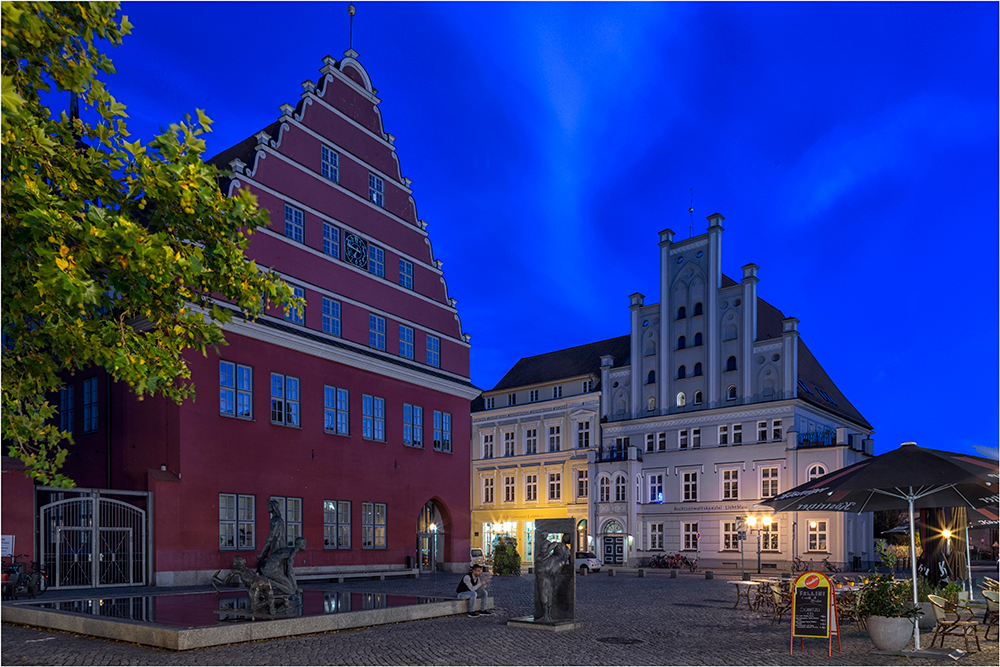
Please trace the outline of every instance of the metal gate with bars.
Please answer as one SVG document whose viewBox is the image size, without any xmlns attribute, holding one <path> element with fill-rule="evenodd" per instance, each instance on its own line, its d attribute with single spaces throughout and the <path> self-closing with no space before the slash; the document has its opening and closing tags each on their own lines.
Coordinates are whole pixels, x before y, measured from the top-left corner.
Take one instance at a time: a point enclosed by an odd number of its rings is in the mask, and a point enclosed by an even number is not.
<svg viewBox="0 0 1000 667">
<path fill-rule="evenodd" d="M 49 496 L 59 498 L 41 507 L 39 511 L 39 549 L 40 559 L 49 576 L 49 585 L 54 588 L 77 588 L 146 585 L 148 576 L 149 552 L 147 511 L 132 503 L 112 498 L 106 495 L 131 496 L 148 507 L 151 500 L 149 493 L 88 489 L 75 489 L 67 493 L 80 493 L 77 497 L 61 498 L 63 490 Z"/>
</svg>

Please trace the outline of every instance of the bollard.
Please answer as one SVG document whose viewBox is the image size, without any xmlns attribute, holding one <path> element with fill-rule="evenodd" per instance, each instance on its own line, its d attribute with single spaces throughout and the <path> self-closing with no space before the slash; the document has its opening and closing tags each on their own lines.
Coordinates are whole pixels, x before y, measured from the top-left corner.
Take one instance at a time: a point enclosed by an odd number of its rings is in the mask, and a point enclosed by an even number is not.
<svg viewBox="0 0 1000 667">
<path fill-rule="evenodd" d="M 646 574 L 645 569 L 639 567 L 638 572 L 638 577 L 643 578 L 647 575 Z"/>
<path fill-rule="evenodd" d="M 705 573 L 705 579 L 708 580 L 714 579 L 714 572 L 710 570 L 706 570 Z"/>
<path fill-rule="evenodd" d="M 608 571 L 608 576 L 612 577 L 616 576 L 615 570 L 612 568 L 611 567 Z"/>
<path fill-rule="evenodd" d="M 581 568 L 580 573 L 581 576 L 587 576 L 589 572 L 589 568 L 583 567 L 585 568 Z"/>
<path fill-rule="evenodd" d="M 679 571 L 675 569 L 671 569 L 670 572 L 670 578 L 677 578 L 678 572 Z"/>
</svg>

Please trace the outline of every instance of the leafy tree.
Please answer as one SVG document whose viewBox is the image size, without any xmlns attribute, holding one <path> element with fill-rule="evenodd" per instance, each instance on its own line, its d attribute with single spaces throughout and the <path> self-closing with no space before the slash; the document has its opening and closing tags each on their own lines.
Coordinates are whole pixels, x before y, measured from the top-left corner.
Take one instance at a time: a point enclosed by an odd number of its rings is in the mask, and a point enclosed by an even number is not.
<svg viewBox="0 0 1000 667">
<path fill-rule="evenodd" d="M 195 395 L 184 353 L 224 343 L 221 326 L 235 310 L 250 319 L 262 313 L 266 301 L 286 309 L 300 307 L 287 284 L 248 261 L 243 253 L 252 230 L 267 224 L 267 216 L 246 191 L 230 199 L 220 192 L 216 167 L 203 163 L 204 135 L 212 121 L 200 110 L 147 143 L 128 140 L 126 107 L 112 96 L 96 76 L 115 72 L 111 62 L 94 44 L 99 39 L 117 47 L 132 27 L 114 3 L 6 2 L 2 3 L 2 374 L 2 436 L 10 454 L 26 462 L 28 475 L 48 484 L 70 486 L 74 483 L 60 472 L 72 437 L 53 424 L 55 408 L 48 400 L 62 385 L 65 374 L 96 365 L 105 368 L 114 380 L 127 383 L 138 397 L 160 393 L 178 403 Z M 74 95 L 89 123 L 63 113 L 55 117 L 42 99 L 45 92 Z"/>
</svg>

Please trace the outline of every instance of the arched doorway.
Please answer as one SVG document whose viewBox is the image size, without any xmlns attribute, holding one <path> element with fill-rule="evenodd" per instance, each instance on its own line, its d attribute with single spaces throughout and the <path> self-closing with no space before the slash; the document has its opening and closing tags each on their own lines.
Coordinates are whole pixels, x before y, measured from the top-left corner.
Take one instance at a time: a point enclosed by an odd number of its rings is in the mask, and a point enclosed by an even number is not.
<svg viewBox="0 0 1000 667">
<path fill-rule="evenodd" d="M 437 570 L 438 563 L 443 562 L 443 555 L 445 535 L 444 528 L 444 520 L 440 511 L 435 502 L 431 500 L 424 505 L 418 518 L 417 529 L 417 565 L 422 573 L 431 573 Z"/>
<path fill-rule="evenodd" d="M 625 538 L 623 525 L 617 520 L 611 519 L 604 524 L 602 532 L 603 552 L 603 562 L 608 565 L 624 565 L 624 544 Z"/>
<path fill-rule="evenodd" d="M 590 547 L 588 541 L 588 523 L 586 519 L 582 519 L 577 524 L 577 537 L 576 541 L 577 545 L 576 547 L 577 551 L 584 551 L 582 552 L 590 551 Z"/>
</svg>

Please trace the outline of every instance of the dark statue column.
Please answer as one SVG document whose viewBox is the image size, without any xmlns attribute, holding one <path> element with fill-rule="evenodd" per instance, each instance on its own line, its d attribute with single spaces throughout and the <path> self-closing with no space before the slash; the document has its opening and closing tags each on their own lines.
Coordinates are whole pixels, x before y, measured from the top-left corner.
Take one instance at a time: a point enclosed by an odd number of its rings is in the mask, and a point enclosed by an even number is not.
<svg viewBox="0 0 1000 667">
<path fill-rule="evenodd" d="M 534 562 L 535 592 L 534 619 L 536 623 L 555 623 L 575 620 L 575 552 L 573 547 L 576 528 L 576 520 L 571 518 L 541 519 L 535 521 L 535 558 Z"/>
</svg>

